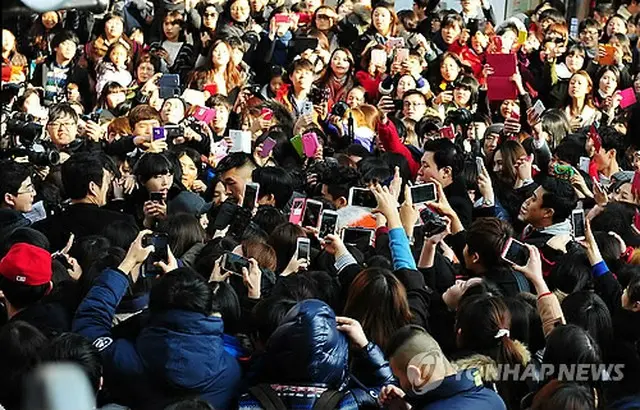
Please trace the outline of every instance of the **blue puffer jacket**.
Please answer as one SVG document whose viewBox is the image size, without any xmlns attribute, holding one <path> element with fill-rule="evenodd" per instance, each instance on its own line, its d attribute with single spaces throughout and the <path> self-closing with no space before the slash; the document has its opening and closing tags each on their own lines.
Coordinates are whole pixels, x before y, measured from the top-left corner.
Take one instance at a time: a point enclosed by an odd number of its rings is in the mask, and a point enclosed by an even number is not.
<svg viewBox="0 0 640 410">
<path fill-rule="evenodd" d="M 183 310 L 171 310 L 152 314 L 148 323 L 135 340 L 119 339 L 113 340 L 111 336 L 111 322 L 117 306 L 129 285 L 128 279 L 120 272 L 108 269 L 100 276 L 79 307 L 73 323 L 73 331 L 89 338 L 103 355 L 105 380 L 118 401 L 135 408 L 163 408 L 165 404 L 186 396 L 198 395 L 220 409 L 230 408 L 233 400 L 237 396 L 241 374 L 239 363 L 223 349 L 223 322 L 221 318 Z"/>
<path fill-rule="evenodd" d="M 347 390 L 360 409 L 370 405 L 377 405 L 376 400 L 378 392 L 384 385 L 396 383 L 388 363 L 378 346 L 370 342 L 364 349 L 355 352 L 352 358 L 354 367 L 363 383 L 359 383 L 349 375 L 349 345 L 346 336 L 337 330 L 334 311 L 324 302 L 317 300 L 306 300 L 299 303 L 289 311 L 280 325 L 269 339 L 263 358 L 259 379 L 262 382 L 293 386 L 320 385 L 335 390 Z"/>
</svg>

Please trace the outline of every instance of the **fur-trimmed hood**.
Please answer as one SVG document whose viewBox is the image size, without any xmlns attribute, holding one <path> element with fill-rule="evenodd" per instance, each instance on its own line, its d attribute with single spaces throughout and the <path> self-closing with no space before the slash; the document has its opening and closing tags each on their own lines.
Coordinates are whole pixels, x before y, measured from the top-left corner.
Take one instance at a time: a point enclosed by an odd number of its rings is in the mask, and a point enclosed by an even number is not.
<svg viewBox="0 0 640 410">
<path fill-rule="evenodd" d="M 474 368 L 478 370 L 483 382 L 486 383 L 490 383 L 499 381 L 498 366 L 495 360 L 488 356 L 480 354 L 473 354 L 453 361 L 452 364 L 457 371 L 461 371 Z M 526 345 L 516 340 L 513 340 L 516 348 L 523 358 L 523 365 L 528 364 L 531 360 L 531 355 Z"/>
</svg>

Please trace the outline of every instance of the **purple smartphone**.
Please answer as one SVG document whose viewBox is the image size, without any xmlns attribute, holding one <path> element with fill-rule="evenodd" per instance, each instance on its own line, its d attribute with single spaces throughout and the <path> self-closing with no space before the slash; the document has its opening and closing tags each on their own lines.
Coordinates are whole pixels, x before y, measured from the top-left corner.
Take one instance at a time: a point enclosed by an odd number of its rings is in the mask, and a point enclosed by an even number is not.
<svg viewBox="0 0 640 410">
<path fill-rule="evenodd" d="M 263 158 L 267 158 L 277 143 L 273 138 L 269 137 L 268 136 L 263 143 L 263 145 L 261 153 L 261 157 Z"/>
</svg>

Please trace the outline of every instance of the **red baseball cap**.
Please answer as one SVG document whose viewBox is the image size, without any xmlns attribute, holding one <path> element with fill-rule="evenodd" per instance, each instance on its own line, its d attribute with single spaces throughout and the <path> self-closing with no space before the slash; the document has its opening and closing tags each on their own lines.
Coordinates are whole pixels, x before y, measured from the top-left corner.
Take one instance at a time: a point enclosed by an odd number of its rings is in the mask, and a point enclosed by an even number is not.
<svg viewBox="0 0 640 410">
<path fill-rule="evenodd" d="M 52 277 L 52 260 L 51 255 L 48 251 L 30 244 L 22 243 L 17 243 L 11 247 L 8 253 L 0 262 L 0 275 L 11 281 L 31 286 L 37 286 L 49 283 Z"/>
</svg>

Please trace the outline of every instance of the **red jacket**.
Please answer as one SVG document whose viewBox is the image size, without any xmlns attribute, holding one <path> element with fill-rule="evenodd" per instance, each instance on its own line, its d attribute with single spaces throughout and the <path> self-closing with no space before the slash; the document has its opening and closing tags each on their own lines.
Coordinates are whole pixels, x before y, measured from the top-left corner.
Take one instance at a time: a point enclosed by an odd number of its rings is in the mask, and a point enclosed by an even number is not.
<svg viewBox="0 0 640 410">
<path fill-rule="evenodd" d="M 355 75 L 357 82 L 365 89 L 368 101 L 377 101 L 379 98 L 379 86 L 382 80 L 381 76 L 376 77 L 372 77 L 368 72 L 364 71 L 358 71 Z"/>
<path fill-rule="evenodd" d="M 383 147 L 387 151 L 400 154 L 406 158 L 408 163 L 412 178 L 415 179 L 420 168 L 420 163 L 416 161 L 411 152 L 404 143 L 403 144 L 399 137 L 395 126 L 392 121 L 387 121 L 386 125 L 379 121 L 377 130 L 379 139 Z"/>
</svg>

